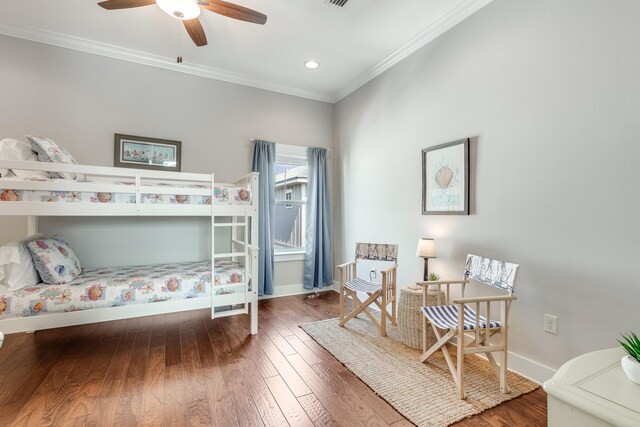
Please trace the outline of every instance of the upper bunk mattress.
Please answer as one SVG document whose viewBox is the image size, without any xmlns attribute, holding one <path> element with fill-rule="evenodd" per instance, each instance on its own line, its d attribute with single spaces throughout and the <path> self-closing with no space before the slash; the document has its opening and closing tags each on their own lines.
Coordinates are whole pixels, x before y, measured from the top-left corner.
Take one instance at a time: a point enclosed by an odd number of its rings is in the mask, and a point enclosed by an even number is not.
<svg viewBox="0 0 640 427">
<path fill-rule="evenodd" d="M 0 320 L 40 315 L 48 313 L 61 313 L 101 308 L 195 298 L 211 295 L 211 270 L 209 261 L 183 263 L 111 268 L 87 269 L 71 283 L 60 285 L 40 284 L 9 293 L 3 293 L 0 286 Z M 222 260 L 216 261 L 215 284 L 239 283 L 245 281 L 245 269 L 236 262 Z"/>
<path fill-rule="evenodd" d="M 66 191 L 20 190 L 12 186 L 12 182 L 30 181 L 47 182 L 70 182 L 70 180 L 33 178 L 6 177 L 0 179 L 0 201 L 67 202 L 102 203 L 135 203 L 136 197 L 134 192 L 127 188 L 136 184 L 132 182 L 122 181 L 82 181 L 96 184 L 100 182 L 111 185 L 123 185 L 122 192 L 88 192 Z M 251 205 L 251 193 L 248 188 L 224 184 L 215 186 L 213 203 L 217 205 Z M 211 196 L 193 195 L 141 194 L 141 203 L 164 204 L 205 205 L 211 204 Z M 211 185 L 188 185 L 163 182 L 165 183 L 154 183 L 153 186 L 166 186 L 191 189 L 195 188 L 210 189 Z M 144 187 L 152 184 L 143 184 Z"/>
</svg>

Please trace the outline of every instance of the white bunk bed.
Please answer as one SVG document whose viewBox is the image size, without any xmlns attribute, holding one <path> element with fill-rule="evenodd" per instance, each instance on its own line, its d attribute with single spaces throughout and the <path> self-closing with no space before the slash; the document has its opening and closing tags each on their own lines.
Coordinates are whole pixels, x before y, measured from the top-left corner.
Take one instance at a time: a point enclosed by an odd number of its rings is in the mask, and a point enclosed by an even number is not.
<svg viewBox="0 0 640 427">
<path fill-rule="evenodd" d="M 208 291 L 181 299 L 114 306 L 0 319 L 0 328 L 5 334 L 90 323 L 207 308 L 212 308 L 212 318 L 241 314 L 250 314 L 250 333 L 257 334 L 258 328 L 257 290 L 258 264 L 258 173 L 251 173 L 230 184 L 216 184 L 213 174 L 203 174 L 61 164 L 0 160 L 0 168 L 81 174 L 86 176 L 86 181 L 0 178 L 0 192 L 3 196 L 0 201 L 0 216 L 28 216 L 28 236 L 38 233 L 38 216 L 180 216 L 211 217 L 211 259 Z M 244 274 L 232 282 L 216 283 L 216 265 L 222 261 L 244 266 Z M 230 252 L 214 253 L 215 231 L 220 227 L 231 227 Z M 235 202 L 230 190 L 237 189 L 241 197 Z M 72 287 L 82 277 L 84 273 L 69 284 L 55 286 Z M 108 193 L 109 197 L 91 197 Z M 215 221 L 224 217 L 225 222 Z M 50 193 L 52 198 L 42 197 Z M 159 203 L 164 199 L 170 203 Z"/>
</svg>

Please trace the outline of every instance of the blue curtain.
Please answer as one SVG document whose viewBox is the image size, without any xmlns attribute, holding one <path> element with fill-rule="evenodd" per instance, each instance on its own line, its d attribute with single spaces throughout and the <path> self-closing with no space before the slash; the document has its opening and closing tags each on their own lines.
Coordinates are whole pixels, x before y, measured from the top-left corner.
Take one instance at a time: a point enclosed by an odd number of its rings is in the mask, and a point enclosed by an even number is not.
<svg viewBox="0 0 640 427">
<path fill-rule="evenodd" d="M 252 171 L 260 173 L 259 182 L 259 229 L 258 233 L 259 257 L 258 267 L 259 275 L 257 283 L 258 291 L 259 296 L 273 294 L 274 252 L 274 243 L 273 238 L 275 227 L 275 162 L 276 156 L 275 143 L 255 139 L 254 144 Z"/>
<path fill-rule="evenodd" d="M 328 286 L 332 284 L 331 246 L 330 235 L 330 206 L 327 167 L 327 150 L 322 148 L 308 148 L 308 160 L 309 170 L 308 174 L 307 207 L 306 252 L 304 274 L 304 288 L 311 289 L 315 287 Z"/>
</svg>

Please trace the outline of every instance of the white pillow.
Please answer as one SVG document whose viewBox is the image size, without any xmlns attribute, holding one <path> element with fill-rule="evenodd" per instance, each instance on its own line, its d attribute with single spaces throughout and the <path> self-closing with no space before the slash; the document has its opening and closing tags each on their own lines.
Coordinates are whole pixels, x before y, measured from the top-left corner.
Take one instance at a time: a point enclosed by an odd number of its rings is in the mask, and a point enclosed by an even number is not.
<svg viewBox="0 0 640 427">
<path fill-rule="evenodd" d="M 31 254 L 26 244 L 26 242 L 45 237 L 41 234 L 36 234 L 20 241 L 10 243 L 4 246 L 0 247 L 0 290 L 7 292 L 15 291 L 23 288 L 27 286 L 32 286 L 41 282 L 39 275 L 33 263 Z"/>
<path fill-rule="evenodd" d="M 71 154 L 64 148 L 51 139 L 30 135 L 26 135 L 26 137 L 31 143 L 32 150 L 36 152 L 39 161 L 48 163 L 65 164 L 71 164 L 76 165 L 77 163 Z M 49 172 L 49 176 L 54 179 L 63 179 L 84 181 L 85 179 L 84 175 L 64 172 Z"/>
<path fill-rule="evenodd" d="M 10 138 L 7 138 L 0 141 L 0 158 L 6 160 L 34 161 L 38 161 L 37 153 L 33 152 L 30 144 Z M 17 176 L 23 178 L 41 178 L 48 179 L 49 175 L 46 171 L 35 171 L 12 169 L 13 170 L 4 169 L 0 169 L 0 173 L 1 177 Z"/>
</svg>

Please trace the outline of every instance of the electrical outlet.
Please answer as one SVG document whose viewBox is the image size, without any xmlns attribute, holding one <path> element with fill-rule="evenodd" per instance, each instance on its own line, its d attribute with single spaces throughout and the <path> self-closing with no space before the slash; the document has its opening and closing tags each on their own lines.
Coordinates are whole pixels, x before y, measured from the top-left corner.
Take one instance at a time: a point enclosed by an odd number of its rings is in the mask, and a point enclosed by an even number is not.
<svg viewBox="0 0 640 427">
<path fill-rule="evenodd" d="M 558 333 L 558 320 L 557 316 L 549 315 L 550 314 L 545 314 L 544 319 L 544 331 L 553 334 L 557 335 Z"/>
<path fill-rule="evenodd" d="M 371 269 L 370 272 L 370 281 L 374 281 L 376 279 L 377 275 L 377 271 L 375 269 Z"/>
</svg>

